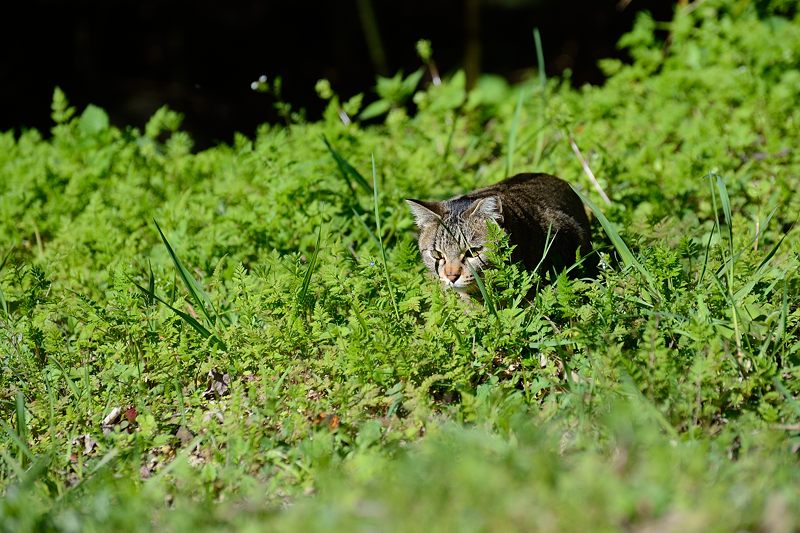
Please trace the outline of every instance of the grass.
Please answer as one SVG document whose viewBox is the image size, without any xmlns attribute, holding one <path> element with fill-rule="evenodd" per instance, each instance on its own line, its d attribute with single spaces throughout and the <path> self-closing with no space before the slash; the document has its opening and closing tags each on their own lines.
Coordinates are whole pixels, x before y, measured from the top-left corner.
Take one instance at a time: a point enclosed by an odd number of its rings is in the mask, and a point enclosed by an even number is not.
<svg viewBox="0 0 800 533">
<path fill-rule="evenodd" d="M 645 15 L 622 41 L 633 62 L 602 61 L 607 83 L 575 90 L 558 77 L 541 82 L 542 99 L 518 97 L 531 83 L 513 87 L 487 76 L 466 94 L 461 73 L 413 90 L 414 107 L 393 106 L 381 124 L 343 123 L 337 110 L 357 118 L 361 99 L 330 97 L 333 111 L 319 121 L 262 127 L 253 138 L 237 135 L 233 143 L 196 153 L 177 113 L 162 108 L 143 129 L 113 127 L 101 109 L 74 110 L 61 90 L 53 95 L 53 130 L 0 133 L 0 529 L 9 531 L 301 529 L 571 530 L 797 530 L 800 493 L 800 302 L 797 174 L 800 20 L 782 15 L 781 8 L 712 0 L 678 9 L 672 22 L 658 25 Z M 505 262 L 510 250 L 502 242 L 494 252 L 502 264 L 480 278 L 484 305 L 466 306 L 424 273 L 404 197 L 444 198 L 501 180 L 512 169 L 553 173 L 573 183 L 595 215 L 594 236 L 602 267 L 596 280 L 558 279 L 531 292 L 539 278 Z M 608 193 L 584 186 L 586 167 Z"/>
</svg>

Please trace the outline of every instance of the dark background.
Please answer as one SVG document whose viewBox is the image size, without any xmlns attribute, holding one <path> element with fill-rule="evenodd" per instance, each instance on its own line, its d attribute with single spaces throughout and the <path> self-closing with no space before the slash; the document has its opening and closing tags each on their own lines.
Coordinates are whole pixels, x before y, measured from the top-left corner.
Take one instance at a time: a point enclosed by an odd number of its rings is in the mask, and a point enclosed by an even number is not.
<svg viewBox="0 0 800 533">
<path fill-rule="evenodd" d="M 80 112 L 90 102 L 107 109 L 114 124 L 140 126 L 164 103 L 185 115 L 184 128 L 190 132 L 200 147 L 231 139 L 235 130 L 251 135 L 258 123 L 278 121 L 271 96 L 253 92 L 249 85 L 262 74 L 283 77 L 284 98 L 296 108 L 305 108 L 309 119 L 317 118 L 324 104 L 313 91 L 316 80 L 328 77 L 335 91 L 345 98 L 364 91 L 368 101 L 375 96 L 371 93 L 376 73 L 392 74 L 401 68 L 407 73 L 421 66 L 414 47 L 419 38 L 432 40 L 435 62 L 444 74 L 463 67 L 472 50 L 471 68 L 503 75 L 514 82 L 537 64 L 532 28 L 540 28 L 548 76 L 571 70 L 573 84 L 602 83 L 603 78 L 595 63 L 602 57 L 623 57 L 615 45 L 621 35 L 631 29 L 637 10 L 649 10 L 657 20 L 669 20 L 675 2 L 662 0 L 375 0 L 283 1 L 133 0 L 81 1 L 31 0 L 4 5 L 0 25 L 0 131 L 36 128 L 46 132 L 51 127 L 50 103 L 54 86 L 60 86 Z M 378 37 L 381 47 L 366 45 L 370 32 Z"/>
</svg>

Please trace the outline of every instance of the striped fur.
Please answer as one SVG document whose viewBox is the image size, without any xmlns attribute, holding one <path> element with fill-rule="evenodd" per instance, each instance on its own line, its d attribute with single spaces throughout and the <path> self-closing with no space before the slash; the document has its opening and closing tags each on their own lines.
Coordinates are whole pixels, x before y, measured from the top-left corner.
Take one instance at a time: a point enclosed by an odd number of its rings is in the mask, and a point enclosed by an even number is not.
<svg viewBox="0 0 800 533">
<path fill-rule="evenodd" d="M 442 202 L 407 200 L 419 228 L 419 246 L 423 261 L 430 271 L 448 287 L 464 293 L 475 292 L 473 271 L 479 272 L 489 266 L 484 247 L 487 239 L 487 221 L 494 220 L 509 236 L 509 241 L 514 247 L 512 260 L 520 262 L 529 271 L 539 266 L 539 272 L 551 270 L 559 271 L 574 264 L 578 253 L 583 259 L 580 269 L 575 269 L 571 273 L 593 274 L 597 264 L 597 257 L 592 252 L 589 223 L 583 204 L 565 181 L 547 174 L 524 173 L 512 177 L 491 186 Z M 549 232 L 552 243 L 547 255 L 542 258 Z"/>
</svg>

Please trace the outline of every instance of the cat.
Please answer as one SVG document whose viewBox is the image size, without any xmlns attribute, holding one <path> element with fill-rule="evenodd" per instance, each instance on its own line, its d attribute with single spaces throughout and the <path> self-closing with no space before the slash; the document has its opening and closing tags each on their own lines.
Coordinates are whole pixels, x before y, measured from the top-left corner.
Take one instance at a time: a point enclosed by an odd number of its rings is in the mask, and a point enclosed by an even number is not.
<svg viewBox="0 0 800 533">
<path fill-rule="evenodd" d="M 571 269 L 570 275 L 594 275 L 597 264 L 597 255 L 592 250 L 589 221 L 582 202 L 567 182 L 557 177 L 541 173 L 521 173 L 495 184 L 442 202 L 406 199 L 419 229 L 418 245 L 424 264 L 448 288 L 456 290 L 463 296 L 476 293 L 475 274 L 491 266 L 487 256 L 487 222 L 496 222 L 508 235 L 510 244 L 514 246 L 511 259 L 522 264 L 527 271 L 537 269 L 540 274 L 553 270 L 557 272 L 575 265 L 578 251 L 581 258 L 579 267 Z M 550 248 L 543 258 L 543 250 L 551 240 Z"/>
</svg>

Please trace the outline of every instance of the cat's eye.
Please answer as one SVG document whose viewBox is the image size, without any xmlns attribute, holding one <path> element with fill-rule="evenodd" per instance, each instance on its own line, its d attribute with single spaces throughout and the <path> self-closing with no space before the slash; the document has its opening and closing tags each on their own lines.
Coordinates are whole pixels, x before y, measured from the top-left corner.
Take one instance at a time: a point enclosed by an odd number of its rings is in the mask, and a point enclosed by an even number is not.
<svg viewBox="0 0 800 533">
<path fill-rule="evenodd" d="M 438 261 L 439 260 L 443 259 L 443 255 L 437 250 L 430 250 L 430 253 L 433 258 Z"/>
<path fill-rule="evenodd" d="M 466 258 L 473 258 L 478 256 L 482 250 L 482 247 L 471 247 L 466 250 L 465 249 L 464 256 Z"/>
</svg>

